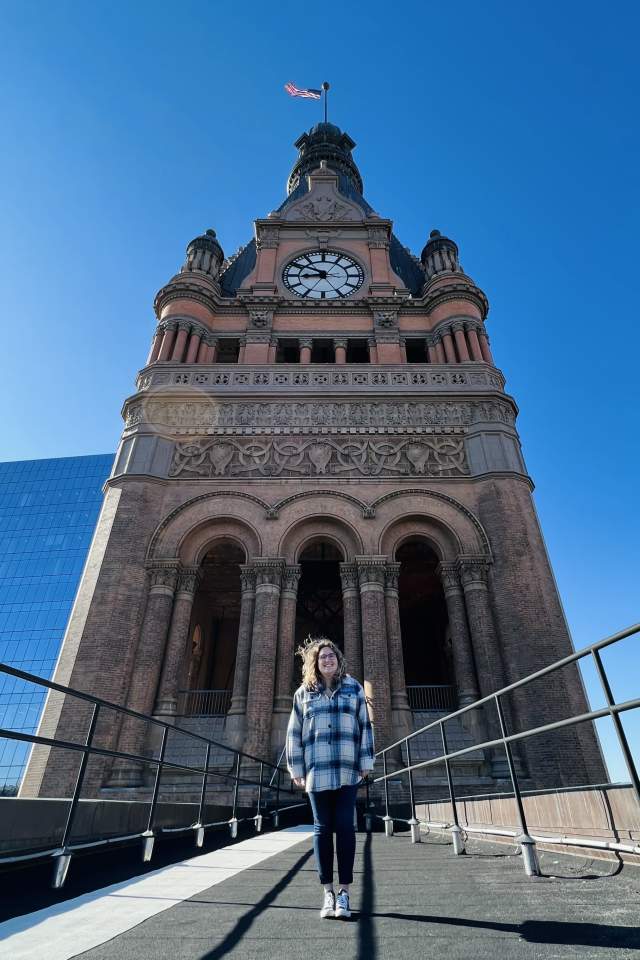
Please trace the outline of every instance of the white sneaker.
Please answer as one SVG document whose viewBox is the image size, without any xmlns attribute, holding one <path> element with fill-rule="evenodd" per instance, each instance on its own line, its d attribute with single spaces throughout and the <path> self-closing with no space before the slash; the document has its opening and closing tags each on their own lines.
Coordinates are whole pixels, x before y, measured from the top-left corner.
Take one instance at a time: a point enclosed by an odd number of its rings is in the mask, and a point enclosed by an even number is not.
<svg viewBox="0 0 640 960">
<path fill-rule="evenodd" d="M 336 916 L 335 910 L 336 902 L 335 893 L 330 890 L 324 892 L 324 901 L 320 913 L 320 918 L 327 918 Z"/>
<path fill-rule="evenodd" d="M 349 918 L 351 915 L 349 900 L 349 894 L 345 889 L 341 889 L 338 894 L 336 899 L 335 918 Z"/>
</svg>

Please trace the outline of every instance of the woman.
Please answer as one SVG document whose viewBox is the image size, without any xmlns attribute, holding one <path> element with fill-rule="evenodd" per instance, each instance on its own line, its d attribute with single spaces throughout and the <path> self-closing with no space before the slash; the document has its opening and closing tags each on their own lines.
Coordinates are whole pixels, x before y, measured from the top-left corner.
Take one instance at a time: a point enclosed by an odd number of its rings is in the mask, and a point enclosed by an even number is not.
<svg viewBox="0 0 640 960">
<path fill-rule="evenodd" d="M 325 889 L 320 917 L 350 918 L 349 892 L 352 881 L 355 852 L 355 829 L 354 822 L 357 785 L 374 767 L 373 735 L 363 689 L 357 681 L 347 674 L 343 654 L 335 644 L 325 637 L 309 640 L 297 651 L 303 662 L 302 683 L 295 694 L 287 732 L 287 766 L 294 783 L 308 792 L 314 818 L 314 849 L 319 878 Z M 333 886 L 334 832 L 336 836 L 339 890 L 336 897 Z"/>
</svg>

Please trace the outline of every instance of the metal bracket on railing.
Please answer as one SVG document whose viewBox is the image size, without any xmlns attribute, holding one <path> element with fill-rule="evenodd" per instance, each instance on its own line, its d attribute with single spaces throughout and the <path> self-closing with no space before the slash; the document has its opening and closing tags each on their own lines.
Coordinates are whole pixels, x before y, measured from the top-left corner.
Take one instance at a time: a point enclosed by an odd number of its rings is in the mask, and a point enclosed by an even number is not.
<svg viewBox="0 0 640 960">
<path fill-rule="evenodd" d="M 452 841 L 454 853 L 456 855 L 461 855 L 466 853 L 463 832 L 458 824 L 454 824 L 451 828 Z"/>
<path fill-rule="evenodd" d="M 59 852 L 54 855 L 54 874 L 52 882 L 53 889 L 59 889 L 64 885 L 71 859 L 71 854 L 66 852 L 65 847 Z"/>
<path fill-rule="evenodd" d="M 417 843 L 421 842 L 420 825 L 419 821 L 414 817 L 408 821 L 411 831 L 411 837 L 412 843 Z"/>
<path fill-rule="evenodd" d="M 193 825 L 193 829 L 195 830 L 195 844 L 197 848 L 201 848 L 203 846 L 205 834 L 205 829 L 201 822 Z"/>
<path fill-rule="evenodd" d="M 256 832 L 258 833 L 262 832 L 263 820 L 263 814 L 257 814 L 254 818 Z"/>
<path fill-rule="evenodd" d="M 238 832 L 238 820 L 234 815 L 229 821 L 230 835 L 232 839 L 236 839 Z"/>
<path fill-rule="evenodd" d="M 147 830 L 141 835 L 142 839 L 142 858 L 145 863 L 150 861 L 153 853 L 155 838 L 153 831 Z"/>
<path fill-rule="evenodd" d="M 540 876 L 540 868 L 537 853 L 535 840 L 529 835 L 524 834 L 515 838 L 515 842 L 520 844 L 522 852 L 524 868 L 527 876 Z"/>
<path fill-rule="evenodd" d="M 394 822 L 392 817 L 388 814 L 382 817 L 384 824 L 385 835 L 388 837 L 392 837 L 394 832 Z"/>
</svg>

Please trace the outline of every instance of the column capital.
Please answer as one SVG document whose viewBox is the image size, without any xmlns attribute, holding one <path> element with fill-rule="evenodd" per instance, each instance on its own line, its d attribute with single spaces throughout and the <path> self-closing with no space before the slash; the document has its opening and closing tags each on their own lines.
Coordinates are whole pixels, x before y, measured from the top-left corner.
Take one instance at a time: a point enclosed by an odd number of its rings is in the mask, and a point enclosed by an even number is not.
<svg viewBox="0 0 640 960">
<path fill-rule="evenodd" d="M 489 562 L 487 558 L 483 557 L 463 557 L 458 557 L 457 564 L 463 586 L 465 590 L 469 588 L 486 588 L 488 582 L 489 566 Z"/>
<path fill-rule="evenodd" d="M 175 592 L 180 564 L 179 559 L 159 559 L 147 562 L 146 567 L 149 576 L 150 586 L 150 592 L 155 593 L 166 593 L 171 595 Z"/>
<path fill-rule="evenodd" d="M 313 338 L 299 338 L 298 342 L 299 344 L 299 348 L 301 349 L 305 348 L 312 349 L 313 343 Z"/>
<path fill-rule="evenodd" d="M 198 566 L 185 566 L 179 571 L 177 590 L 178 593 L 194 595 L 202 579 L 203 573 L 202 568 Z"/>
<path fill-rule="evenodd" d="M 347 590 L 357 590 L 359 584 L 358 575 L 358 568 L 356 563 L 352 562 L 341 562 L 339 565 L 340 574 L 343 592 Z"/>
<path fill-rule="evenodd" d="M 457 561 L 443 561 L 438 564 L 435 572 L 440 578 L 445 595 L 462 593 L 462 588 L 460 570 Z"/>
<path fill-rule="evenodd" d="M 209 334 L 205 334 L 204 337 L 205 343 L 209 346 L 217 347 L 219 344 L 219 338 L 216 337 Z"/>
<path fill-rule="evenodd" d="M 192 328 L 192 324 L 191 321 L 185 320 L 179 320 L 176 328 L 180 331 L 190 332 Z"/>
<path fill-rule="evenodd" d="M 298 584 L 301 576 L 301 564 L 291 564 L 289 565 L 285 565 L 282 574 L 282 594 L 287 593 L 294 597 L 297 595 Z"/>
<path fill-rule="evenodd" d="M 256 589 L 268 585 L 280 588 L 282 576 L 285 565 L 284 558 L 273 558 L 265 557 L 254 559 L 253 566 L 255 571 L 256 583 Z"/>
<path fill-rule="evenodd" d="M 178 326 L 178 320 L 168 320 L 163 322 L 163 326 L 165 331 L 175 331 Z"/>
<path fill-rule="evenodd" d="M 450 326 L 450 331 L 454 333 L 462 331 L 463 332 L 465 328 L 465 324 L 463 320 L 455 320 Z"/>
<path fill-rule="evenodd" d="M 346 338 L 338 338 L 333 340 L 334 349 L 342 348 L 343 349 L 347 349 L 348 342 Z"/>
<path fill-rule="evenodd" d="M 256 580 L 255 568 L 253 564 L 242 564 L 240 568 L 241 592 L 242 594 L 255 592 Z"/>
<path fill-rule="evenodd" d="M 357 565 L 359 582 L 361 588 L 368 584 L 371 587 L 379 587 L 383 590 L 385 583 L 385 573 L 387 561 L 387 556 L 375 555 L 373 556 L 356 556 L 355 560 Z"/>
<path fill-rule="evenodd" d="M 385 569 L 385 590 L 388 592 L 398 591 L 398 586 L 401 564 L 402 563 L 393 561 L 395 562 L 387 562 Z"/>
</svg>

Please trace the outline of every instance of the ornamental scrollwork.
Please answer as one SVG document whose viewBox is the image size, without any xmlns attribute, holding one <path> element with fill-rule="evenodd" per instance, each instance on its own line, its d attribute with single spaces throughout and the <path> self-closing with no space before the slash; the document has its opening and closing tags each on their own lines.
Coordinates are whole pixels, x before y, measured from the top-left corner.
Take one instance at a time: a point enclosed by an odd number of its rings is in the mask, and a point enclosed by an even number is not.
<svg viewBox="0 0 640 960">
<path fill-rule="evenodd" d="M 413 477 L 417 476 L 442 477 L 466 476 L 469 472 L 463 438 L 459 436 L 421 436 L 390 440 L 366 437 L 338 439 L 255 439 L 239 440 L 228 438 L 190 441 L 176 444 L 168 477 L 212 479 L 219 477 L 229 478 L 316 477 Z"/>
</svg>

